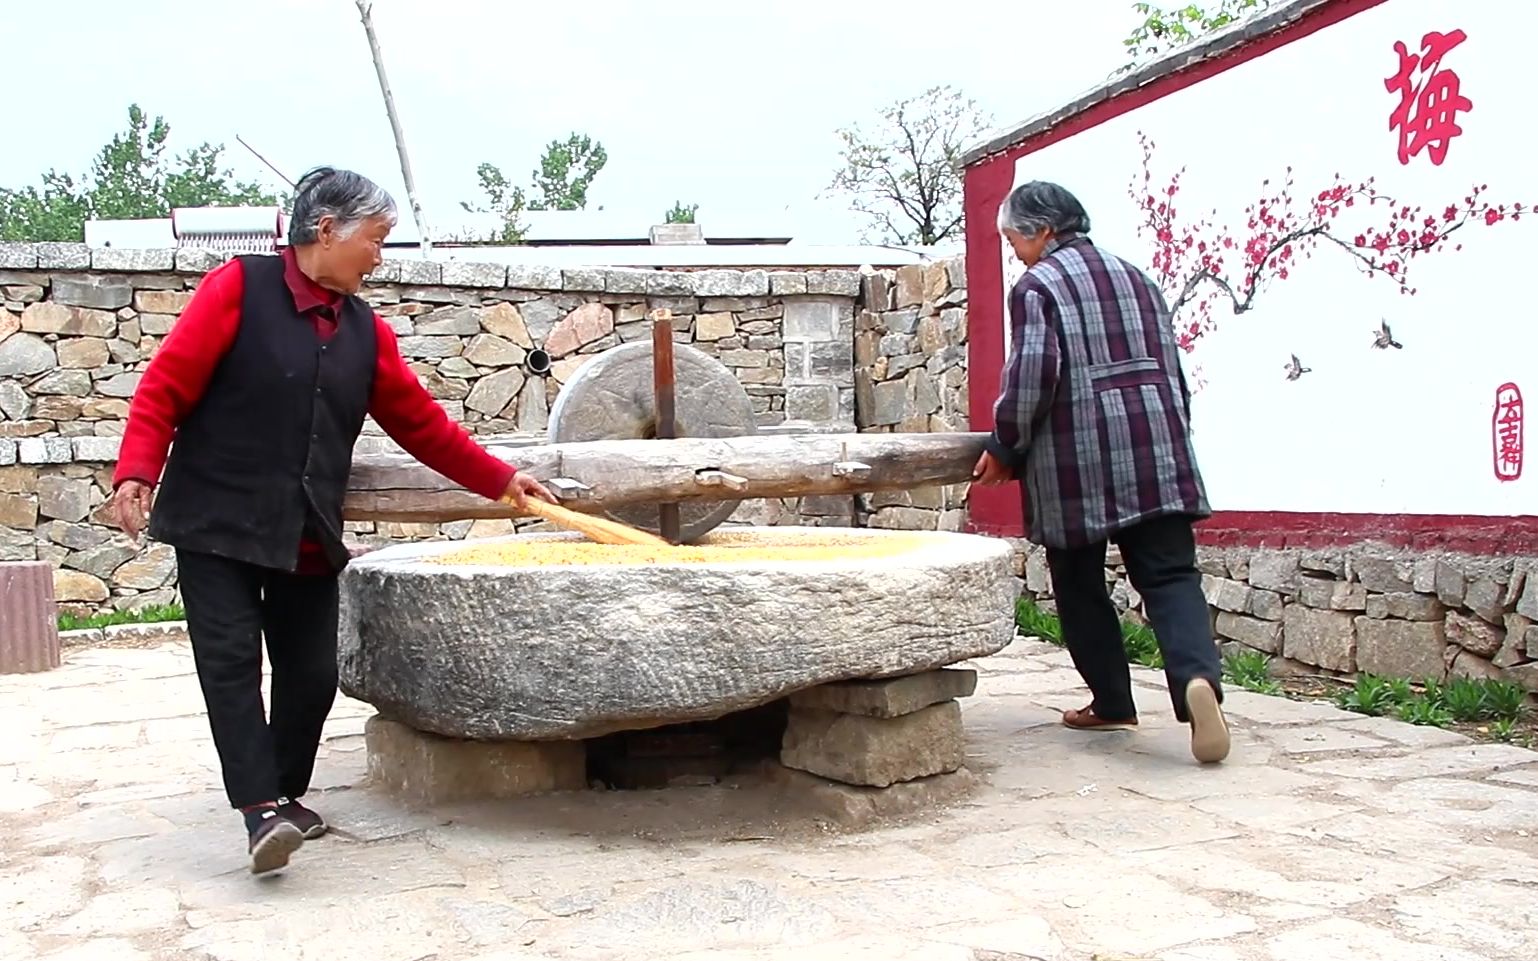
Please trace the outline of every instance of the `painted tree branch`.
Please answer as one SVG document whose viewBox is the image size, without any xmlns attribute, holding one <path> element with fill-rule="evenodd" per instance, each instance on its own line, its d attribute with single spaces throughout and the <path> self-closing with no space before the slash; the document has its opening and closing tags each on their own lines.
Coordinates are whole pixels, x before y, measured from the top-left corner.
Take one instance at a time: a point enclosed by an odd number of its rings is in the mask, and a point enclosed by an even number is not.
<svg viewBox="0 0 1538 961">
<path fill-rule="evenodd" d="M 1376 189 L 1375 178 L 1349 183 L 1337 173 L 1330 184 L 1305 199 L 1297 198 L 1291 166 L 1280 186 L 1262 181 L 1263 197 L 1248 207 L 1243 231 L 1216 226 L 1216 214 L 1183 223 L 1177 208 L 1185 167 L 1175 172 L 1165 187 L 1155 189 L 1152 167 L 1154 144 L 1142 133 L 1143 173 L 1129 185 L 1129 195 L 1145 214 L 1138 233 L 1155 241 L 1151 275 L 1164 288 L 1182 349 L 1190 352 L 1199 338 L 1215 329 L 1214 304 L 1227 303 L 1235 315 L 1251 310 L 1258 295 L 1274 281 L 1283 281 L 1321 246 L 1343 251 L 1367 277 L 1386 276 L 1407 296 L 1417 293 L 1408 276 L 1411 262 L 1420 256 L 1445 250 L 1454 234 L 1471 224 L 1493 225 L 1509 219 L 1516 222 L 1533 207 L 1525 204 L 1493 204 L 1484 199 L 1488 185 L 1474 185 L 1461 201 L 1431 208 L 1406 204 Z M 1343 218 L 1350 210 L 1365 211 L 1357 228 L 1348 227 Z"/>
</svg>

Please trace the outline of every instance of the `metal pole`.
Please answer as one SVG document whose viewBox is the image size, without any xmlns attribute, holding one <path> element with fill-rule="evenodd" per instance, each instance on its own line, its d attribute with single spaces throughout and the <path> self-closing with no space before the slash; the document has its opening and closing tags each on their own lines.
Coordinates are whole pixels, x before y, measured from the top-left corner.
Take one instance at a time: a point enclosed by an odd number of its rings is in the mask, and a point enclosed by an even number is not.
<svg viewBox="0 0 1538 961">
<path fill-rule="evenodd" d="M 677 435 L 675 411 L 675 386 L 676 380 L 671 311 L 664 308 L 652 311 L 653 329 L 653 374 L 655 425 L 654 434 L 657 439 L 675 439 Z M 680 538 L 679 505 L 675 503 L 662 503 L 659 507 L 660 534 L 670 543 L 677 544 Z"/>
</svg>

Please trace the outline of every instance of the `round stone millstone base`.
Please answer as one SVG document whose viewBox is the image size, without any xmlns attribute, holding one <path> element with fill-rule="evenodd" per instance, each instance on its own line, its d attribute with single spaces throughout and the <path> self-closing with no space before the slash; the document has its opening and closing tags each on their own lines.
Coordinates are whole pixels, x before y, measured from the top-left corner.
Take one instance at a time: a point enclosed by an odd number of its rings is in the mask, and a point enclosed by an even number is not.
<svg viewBox="0 0 1538 961">
<path fill-rule="evenodd" d="M 783 527 L 721 530 L 671 558 L 625 559 L 626 548 L 578 563 L 541 564 L 534 547 L 548 543 L 552 556 L 583 544 L 578 534 L 529 535 L 468 542 L 429 542 L 388 547 L 354 560 L 342 577 L 339 662 L 341 690 L 415 729 L 458 738 L 526 741 L 572 739 L 725 716 L 831 681 L 911 674 L 998 652 L 1013 639 L 1017 586 L 1007 541 L 967 534 Z M 498 548 L 515 551 L 513 563 L 495 563 Z M 688 554 L 714 547 L 729 556 Z M 456 552 L 473 559 L 477 562 L 449 563 Z"/>
</svg>

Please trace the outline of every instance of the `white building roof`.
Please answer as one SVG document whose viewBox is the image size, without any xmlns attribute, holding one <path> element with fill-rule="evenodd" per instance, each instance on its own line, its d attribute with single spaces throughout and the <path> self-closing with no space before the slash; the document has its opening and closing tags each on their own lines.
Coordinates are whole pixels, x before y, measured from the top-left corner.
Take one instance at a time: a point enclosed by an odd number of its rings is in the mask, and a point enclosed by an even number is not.
<svg viewBox="0 0 1538 961">
<path fill-rule="evenodd" d="M 586 209 L 566 211 L 526 211 L 520 215 L 526 244 L 644 244 L 648 242 L 650 228 L 664 222 L 664 212 L 657 210 L 624 210 Z M 711 214 L 697 212 L 696 219 L 708 243 L 787 242 L 793 238 L 786 216 Z M 502 222 L 493 214 L 464 212 L 460 210 L 438 222 L 429 211 L 428 224 L 436 245 L 451 242 L 482 242 L 500 232 Z M 420 236 L 408 211 L 404 211 L 390 239 L 392 243 L 417 242 Z"/>
<path fill-rule="evenodd" d="M 435 236 L 431 260 L 567 267 L 639 267 L 662 268 L 719 267 L 893 267 L 934 260 L 962 252 L 960 242 L 939 247 L 797 244 L 773 217 L 700 218 L 706 244 L 651 244 L 649 234 L 660 218 L 644 212 L 584 211 L 530 211 L 524 218 L 530 230 L 523 245 L 487 245 L 484 239 L 493 235 L 499 223 L 493 215 L 469 215 L 451 231 L 429 224 Z M 270 251 L 286 244 L 286 219 L 276 207 L 177 209 L 171 218 L 87 221 L 84 242 L 93 247 L 160 249 L 184 246 L 245 252 Z M 391 260 L 421 258 L 418 232 L 407 210 L 387 243 Z"/>
<path fill-rule="evenodd" d="M 566 246 L 446 246 L 435 244 L 431 252 L 431 261 L 444 261 L 568 267 L 654 267 L 658 268 L 719 267 L 893 267 L 930 261 L 961 253 L 961 246 L 933 247 L 906 247 L 867 245 L 772 244 L 684 245 L 615 244 Z M 391 249 L 388 256 L 393 259 L 420 258 L 420 247 L 414 244 Z"/>
</svg>

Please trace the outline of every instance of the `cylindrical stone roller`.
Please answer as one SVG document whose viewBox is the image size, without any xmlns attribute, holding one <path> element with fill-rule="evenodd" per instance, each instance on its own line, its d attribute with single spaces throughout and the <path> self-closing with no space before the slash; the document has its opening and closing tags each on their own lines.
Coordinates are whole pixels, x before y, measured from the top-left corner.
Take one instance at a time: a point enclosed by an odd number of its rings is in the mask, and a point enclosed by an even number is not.
<svg viewBox="0 0 1538 961">
<path fill-rule="evenodd" d="M 649 438 L 656 436 L 651 343 L 638 341 L 611 348 L 584 364 L 563 387 L 550 411 L 548 433 L 550 443 Z M 681 438 L 733 437 L 757 433 L 757 422 L 748 394 L 732 372 L 716 359 L 686 344 L 674 345 L 676 434 Z M 680 505 L 680 538 L 684 543 L 698 539 L 725 521 L 738 508 L 740 500 L 721 501 L 689 501 Z M 659 512 L 654 505 L 633 505 L 606 512 L 613 520 L 656 533 L 660 531 Z"/>
</svg>

